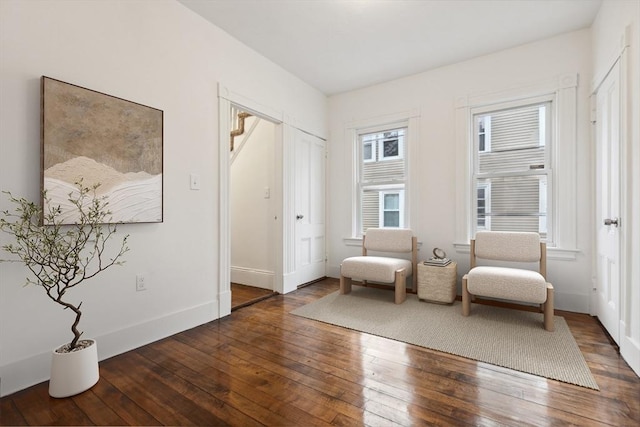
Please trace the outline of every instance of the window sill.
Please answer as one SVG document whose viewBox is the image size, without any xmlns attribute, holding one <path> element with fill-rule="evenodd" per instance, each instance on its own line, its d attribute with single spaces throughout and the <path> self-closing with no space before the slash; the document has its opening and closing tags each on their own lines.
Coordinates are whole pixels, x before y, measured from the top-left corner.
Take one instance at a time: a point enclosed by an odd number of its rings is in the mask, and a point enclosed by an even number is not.
<svg viewBox="0 0 640 427">
<path fill-rule="evenodd" d="M 553 247 L 547 247 L 547 260 L 555 260 L 572 261 L 577 259 L 577 254 L 582 251 L 578 249 L 569 249 Z M 457 253 L 464 254 L 470 254 L 470 243 L 454 243 L 454 246 Z"/>
</svg>

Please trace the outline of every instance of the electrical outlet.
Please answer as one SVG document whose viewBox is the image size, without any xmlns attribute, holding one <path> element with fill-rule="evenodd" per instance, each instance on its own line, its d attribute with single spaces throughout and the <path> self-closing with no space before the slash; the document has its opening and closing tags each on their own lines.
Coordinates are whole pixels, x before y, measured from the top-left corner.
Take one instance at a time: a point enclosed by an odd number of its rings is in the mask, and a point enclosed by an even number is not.
<svg viewBox="0 0 640 427">
<path fill-rule="evenodd" d="M 136 291 L 143 291 L 147 290 L 145 277 L 141 274 L 138 274 L 136 277 Z"/>
</svg>

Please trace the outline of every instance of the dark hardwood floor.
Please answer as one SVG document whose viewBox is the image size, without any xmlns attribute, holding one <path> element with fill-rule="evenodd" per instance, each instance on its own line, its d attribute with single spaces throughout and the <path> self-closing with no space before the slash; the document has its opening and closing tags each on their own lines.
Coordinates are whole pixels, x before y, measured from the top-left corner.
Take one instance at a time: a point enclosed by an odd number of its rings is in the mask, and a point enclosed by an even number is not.
<svg viewBox="0 0 640 427">
<path fill-rule="evenodd" d="M 273 296 L 278 294 L 273 291 L 256 287 L 248 286 L 235 283 L 231 283 L 232 303 L 231 301 L 232 311 L 248 306 Z"/>
<path fill-rule="evenodd" d="M 336 290 L 339 282 L 327 279 L 285 295 L 278 295 L 235 311 L 229 316 L 101 362 L 101 380 L 90 390 L 72 398 L 56 399 L 48 397 L 47 382 L 0 399 L 0 423 L 4 425 L 203 425 L 272 426 L 361 425 L 544 426 L 636 426 L 640 425 L 640 380 L 620 357 L 597 321 L 586 315 L 558 312 L 565 317 L 601 389 L 596 391 L 539 377 L 313 321 L 288 314 L 292 310 Z"/>
</svg>

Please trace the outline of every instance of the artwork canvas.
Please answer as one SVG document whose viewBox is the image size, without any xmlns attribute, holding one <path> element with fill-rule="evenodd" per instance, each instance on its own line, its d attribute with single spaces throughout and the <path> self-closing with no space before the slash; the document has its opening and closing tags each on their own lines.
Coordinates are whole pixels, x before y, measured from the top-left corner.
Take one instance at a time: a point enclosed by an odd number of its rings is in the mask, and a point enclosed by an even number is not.
<svg viewBox="0 0 640 427">
<path fill-rule="evenodd" d="M 77 210 L 69 201 L 70 195 L 78 192 L 77 182 L 81 180 L 84 186 L 99 184 L 97 195 L 106 199 L 112 217 L 109 222 L 120 223 L 163 222 L 163 111 L 44 76 L 42 76 L 42 187 L 46 192 L 49 205 L 61 207 L 63 223 L 73 224 L 77 217 Z M 45 205 L 45 212 L 50 207 Z"/>
</svg>

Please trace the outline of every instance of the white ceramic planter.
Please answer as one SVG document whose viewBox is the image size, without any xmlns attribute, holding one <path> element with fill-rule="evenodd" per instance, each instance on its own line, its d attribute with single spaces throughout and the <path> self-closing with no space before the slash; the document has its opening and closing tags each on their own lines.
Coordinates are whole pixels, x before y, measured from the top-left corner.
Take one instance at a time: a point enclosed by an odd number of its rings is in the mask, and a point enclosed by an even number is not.
<svg viewBox="0 0 640 427">
<path fill-rule="evenodd" d="M 88 341 L 92 341 L 92 345 L 83 349 L 74 352 L 66 353 L 59 353 L 54 349 L 52 353 L 51 374 L 49 389 L 50 396 L 56 398 L 61 398 L 75 395 L 87 390 L 97 383 L 99 377 L 99 373 L 97 349 L 97 343 L 93 340 Z"/>
</svg>

